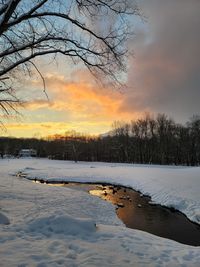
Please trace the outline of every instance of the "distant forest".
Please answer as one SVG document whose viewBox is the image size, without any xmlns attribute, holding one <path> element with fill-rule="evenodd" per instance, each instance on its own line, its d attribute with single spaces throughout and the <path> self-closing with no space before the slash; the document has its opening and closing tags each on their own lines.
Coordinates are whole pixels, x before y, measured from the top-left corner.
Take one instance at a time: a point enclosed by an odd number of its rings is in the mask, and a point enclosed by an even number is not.
<svg viewBox="0 0 200 267">
<path fill-rule="evenodd" d="M 112 130 L 108 133 L 97 137 L 88 136 L 71 131 L 63 135 L 57 135 L 42 139 L 31 138 L 16 138 L 0 137 L 0 152 L 2 157 L 6 155 L 18 156 L 20 150 L 29 148 L 36 149 L 38 157 L 47 157 L 51 159 L 82 161 L 93 161 L 131 163 L 179 165 L 196 166 L 200 164 L 200 116 L 193 116 L 185 125 L 179 124 L 164 114 L 158 114 L 155 118 L 149 115 L 145 115 L 144 118 L 128 123 L 116 121 L 113 124 Z"/>
</svg>

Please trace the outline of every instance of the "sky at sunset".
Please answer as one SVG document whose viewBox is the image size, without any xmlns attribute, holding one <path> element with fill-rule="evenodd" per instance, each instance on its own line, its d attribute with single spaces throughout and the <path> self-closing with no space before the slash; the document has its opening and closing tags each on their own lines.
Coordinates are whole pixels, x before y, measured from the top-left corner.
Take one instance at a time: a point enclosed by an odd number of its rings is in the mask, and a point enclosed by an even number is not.
<svg viewBox="0 0 200 267">
<path fill-rule="evenodd" d="M 21 110 L 22 116 L 16 119 L 15 117 L 5 121 L 6 131 L 2 131 L 0 135 L 23 137 L 42 137 L 55 134 L 62 134 L 69 130 L 75 130 L 82 133 L 95 134 L 106 132 L 110 130 L 112 122 L 116 120 L 130 121 L 138 118 L 146 112 L 154 114 L 165 113 L 173 118 L 178 122 L 184 123 L 194 114 L 200 114 L 200 43 L 199 27 L 200 23 L 200 0 L 138 0 L 146 21 L 132 20 L 135 35 L 128 43 L 130 49 L 134 51 L 134 56 L 128 59 L 127 87 L 118 90 L 108 85 L 104 86 L 96 81 L 87 71 L 80 66 L 73 66 L 71 62 L 66 62 L 61 58 L 55 63 L 49 63 L 45 58 L 41 58 L 39 63 L 40 69 L 45 77 L 49 101 L 43 92 L 41 77 L 33 76 L 31 80 L 24 77 L 20 77 L 21 84 L 19 90 L 19 95 L 27 101 Z"/>
</svg>

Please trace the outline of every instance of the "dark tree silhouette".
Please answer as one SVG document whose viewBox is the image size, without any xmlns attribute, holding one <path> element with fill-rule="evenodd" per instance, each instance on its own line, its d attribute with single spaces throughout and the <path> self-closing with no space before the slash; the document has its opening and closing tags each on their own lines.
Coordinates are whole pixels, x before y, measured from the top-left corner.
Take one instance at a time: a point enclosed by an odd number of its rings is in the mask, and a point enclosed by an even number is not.
<svg viewBox="0 0 200 267">
<path fill-rule="evenodd" d="M 36 148 L 38 157 L 48 157 L 52 159 L 56 159 L 80 161 L 93 161 L 116 162 L 141 163 L 146 164 L 156 164 L 179 165 L 198 166 L 200 163 L 200 116 L 194 116 L 184 125 L 178 124 L 164 114 L 158 114 L 155 119 L 147 114 L 143 119 L 139 119 L 130 123 L 116 121 L 113 125 L 113 129 L 109 134 L 97 137 L 87 136 L 71 131 L 62 136 L 57 135 L 44 139 L 27 139 L 5 138 L 0 138 L 0 157 L 6 154 L 17 156 L 21 148 Z"/>
<path fill-rule="evenodd" d="M 0 0 L 0 108 L 8 115 L 11 109 L 15 110 L 20 101 L 14 94 L 14 84 L 22 71 L 27 75 L 31 75 L 31 70 L 35 69 L 42 79 L 45 93 L 45 81 L 35 59 L 42 56 L 48 55 L 52 55 L 56 58 L 59 54 L 69 59 L 76 64 L 80 62 L 95 75 L 103 74 L 115 83 L 119 82 L 120 73 L 125 70 L 125 58 L 128 52 L 126 48 L 125 43 L 130 33 L 130 28 L 128 24 L 128 16 L 132 14 L 139 15 L 139 11 L 134 1 L 124 0 L 30 0 Z"/>
</svg>

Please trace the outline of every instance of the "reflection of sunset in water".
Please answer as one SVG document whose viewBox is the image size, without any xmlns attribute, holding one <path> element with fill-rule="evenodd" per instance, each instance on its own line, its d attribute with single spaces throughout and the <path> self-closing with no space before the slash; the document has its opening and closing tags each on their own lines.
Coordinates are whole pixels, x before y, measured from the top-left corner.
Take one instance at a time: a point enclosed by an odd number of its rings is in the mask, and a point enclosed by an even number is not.
<svg viewBox="0 0 200 267">
<path fill-rule="evenodd" d="M 39 181 L 35 180 L 34 182 L 53 186 L 63 186 L 70 189 L 74 190 L 78 190 L 87 192 L 94 196 L 100 197 L 102 199 L 110 202 L 116 207 L 116 211 L 117 215 L 127 227 L 144 231 L 148 232 L 152 234 L 177 241 L 181 243 L 196 246 L 200 246 L 200 226 L 196 224 L 191 222 L 181 213 L 177 211 L 172 211 L 168 208 L 163 207 L 159 205 L 153 205 L 149 203 L 151 199 L 148 197 L 143 196 L 138 192 L 137 192 L 132 189 L 114 185 L 87 184 L 81 183 L 71 182 L 57 182 L 49 181 L 45 182 L 44 180 Z M 86 208 L 91 208 L 87 206 Z"/>
</svg>

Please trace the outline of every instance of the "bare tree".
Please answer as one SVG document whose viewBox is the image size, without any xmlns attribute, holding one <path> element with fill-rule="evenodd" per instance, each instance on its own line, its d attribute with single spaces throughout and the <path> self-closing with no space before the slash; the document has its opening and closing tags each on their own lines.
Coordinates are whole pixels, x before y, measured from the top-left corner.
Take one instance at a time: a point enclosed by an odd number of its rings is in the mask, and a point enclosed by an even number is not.
<svg viewBox="0 0 200 267">
<path fill-rule="evenodd" d="M 25 74 L 30 75 L 32 69 L 35 69 L 42 79 L 45 93 L 45 81 L 35 59 L 39 57 L 52 54 L 55 59 L 59 54 L 70 59 L 76 64 L 81 63 L 90 70 L 93 74 L 103 74 L 113 81 L 119 82 L 121 72 L 125 70 L 126 63 L 125 59 L 127 54 L 125 43 L 130 33 L 130 28 L 128 24 L 128 16 L 132 14 L 139 15 L 139 11 L 136 5 L 131 0 L 30 0 L 0 0 L 0 106 L 7 115 L 11 109 L 15 109 L 15 105 L 19 103 L 19 99 L 15 97 L 14 92 L 13 80 L 15 81 L 23 70 Z"/>
</svg>

